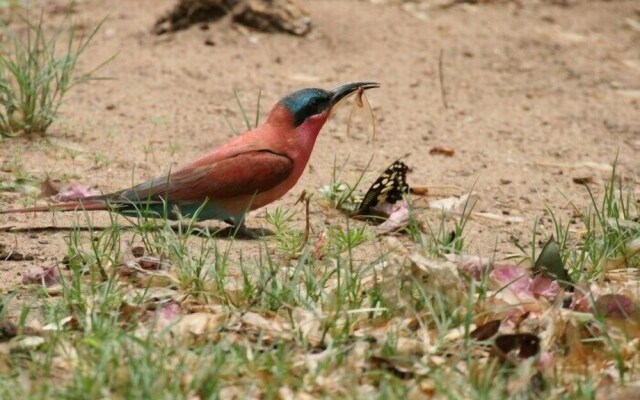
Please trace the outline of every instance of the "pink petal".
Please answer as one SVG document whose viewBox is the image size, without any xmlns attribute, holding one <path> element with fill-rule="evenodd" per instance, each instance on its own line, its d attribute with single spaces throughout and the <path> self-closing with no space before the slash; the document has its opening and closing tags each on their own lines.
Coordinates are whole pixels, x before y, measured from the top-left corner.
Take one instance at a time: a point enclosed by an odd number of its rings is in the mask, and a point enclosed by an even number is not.
<svg viewBox="0 0 640 400">
<path fill-rule="evenodd" d="M 171 302 L 164 305 L 157 310 L 158 318 L 166 322 L 171 322 L 177 319 L 180 315 L 181 310 L 179 304 L 175 302 Z"/>
<path fill-rule="evenodd" d="M 582 312 L 592 312 L 591 298 L 593 297 L 593 294 L 589 293 L 589 288 L 577 286 L 574 291 L 572 302 L 570 308 L 575 311 Z"/>
<path fill-rule="evenodd" d="M 525 294 L 529 295 L 531 294 L 529 289 L 532 281 L 529 275 L 529 271 L 521 267 L 514 265 L 499 265 L 494 267 L 490 274 L 490 278 L 501 287 L 506 287 L 515 294 Z"/>
<path fill-rule="evenodd" d="M 595 313 L 606 317 L 619 319 L 636 318 L 638 317 L 638 306 L 629 297 L 618 294 L 607 294 L 599 297 L 595 304 Z"/>
<path fill-rule="evenodd" d="M 407 208 L 407 207 L 406 203 L 402 202 L 400 202 L 393 204 L 386 202 L 384 202 L 372 207 L 372 210 L 385 215 L 390 216 L 394 213 L 403 208 Z"/>
<path fill-rule="evenodd" d="M 322 231 L 324 232 L 320 233 L 315 242 L 311 253 L 314 257 L 318 259 L 323 259 L 324 255 L 322 250 L 327 238 L 326 231 Z"/>
<path fill-rule="evenodd" d="M 47 267 L 36 268 L 29 271 L 23 276 L 22 283 L 25 284 L 41 284 L 47 287 L 52 286 L 60 282 L 60 278 L 57 266 L 57 263 Z"/>
<path fill-rule="evenodd" d="M 536 298 L 543 297 L 551 301 L 555 299 L 559 295 L 560 291 L 560 286 L 556 280 L 550 279 L 541 275 L 536 275 L 531 282 L 529 289 L 532 295 Z"/>
<path fill-rule="evenodd" d="M 547 370 L 551 370 L 553 367 L 554 361 L 554 357 L 552 353 L 548 352 L 542 352 L 538 360 L 538 368 L 542 371 Z"/>
<path fill-rule="evenodd" d="M 457 264 L 459 270 L 466 275 L 470 276 L 476 280 L 481 280 L 483 275 L 489 267 L 490 263 L 490 259 L 477 256 L 462 255 L 456 254 L 446 254 L 445 258 L 453 263 Z"/>
<path fill-rule="evenodd" d="M 387 207 L 391 212 L 389 215 L 388 219 L 381 224 L 376 228 L 379 233 L 388 233 L 400 230 L 408 226 L 409 222 L 409 211 L 408 206 L 404 203 L 397 203 L 399 204 L 390 205 L 391 207 Z M 388 204 L 387 202 L 382 204 Z"/>
<path fill-rule="evenodd" d="M 57 202 L 61 202 L 66 201 L 98 195 L 103 194 L 99 191 L 89 186 L 75 184 L 77 185 L 71 185 L 67 187 L 62 191 L 53 197 L 52 201 Z"/>
<path fill-rule="evenodd" d="M 159 255 L 153 255 L 153 254 L 138 258 L 136 261 L 141 268 L 145 270 L 160 270 L 162 267 L 162 257 Z"/>
</svg>

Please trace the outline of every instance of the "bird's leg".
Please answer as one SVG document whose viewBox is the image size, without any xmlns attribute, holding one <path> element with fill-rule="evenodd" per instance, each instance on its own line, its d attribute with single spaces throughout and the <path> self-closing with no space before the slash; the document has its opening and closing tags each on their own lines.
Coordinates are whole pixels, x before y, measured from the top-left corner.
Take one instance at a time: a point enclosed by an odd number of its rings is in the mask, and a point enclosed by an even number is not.
<svg viewBox="0 0 640 400">
<path fill-rule="evenodd" d="M 245 237 L 251 239 L 259 239 L 261 235 L 247 228 L 244 222 L 244 217 L 237 218 L 240 221 L 236 221 L 230 218 L 223 221 L 232 226 L 233 232 L 233 236 L 240 236 Z"/>
</svg>

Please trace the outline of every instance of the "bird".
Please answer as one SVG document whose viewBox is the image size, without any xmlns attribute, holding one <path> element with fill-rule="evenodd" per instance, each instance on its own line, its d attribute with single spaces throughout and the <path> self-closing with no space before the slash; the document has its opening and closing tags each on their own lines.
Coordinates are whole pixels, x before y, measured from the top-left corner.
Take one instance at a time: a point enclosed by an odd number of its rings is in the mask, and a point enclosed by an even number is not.
<svg viewBox="0 0 640 400">
<path fill-rule="evenodd" d="M 179 220 L 183 218 L 192 218 L 197 221 L 214 220 L 224 221 L 233 227 L 235 232 L 255 236 L 245 225 L 245 217 L 248 212 L 265 206 L 279 199 L 292 189 L 304 172 L 319 133 L 336 105 L 342 100 L 357 92 L 380 87 L 377 82 L 351 82 L 328 91 L 318 88 L 307 88 L 296 91 L 284 97 L 273 106 L 266 121 L 259 126 L 235 137 L 196 159 L 165 175 L 116 192 L 45 205 L 26 208 L 0 210 L 0 214 L 57 211 L 97 211 L 112 210 L 123 215 Z"/>
</svg>

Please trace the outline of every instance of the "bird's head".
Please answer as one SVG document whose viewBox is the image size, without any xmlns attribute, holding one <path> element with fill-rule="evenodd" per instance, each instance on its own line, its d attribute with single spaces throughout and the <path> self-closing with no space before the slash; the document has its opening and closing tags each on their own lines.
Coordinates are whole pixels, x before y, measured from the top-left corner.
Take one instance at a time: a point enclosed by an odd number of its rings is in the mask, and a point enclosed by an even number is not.
<svg viewBox="0 0 640 400">
<path fill-rule="evenodd" d="M 366 90 L 379 87 L 380 85 L 374 82 L 355 82 L 340 86 L 330 91 L 316 88 L 308 88 L 297 91 L 281 99 L 275 109 L 286 109 L 288 115 L 289 123 L 293 122 L 296 129 L 306 127 L 320 129 L 329 116 L 332 108 L 342 100 L 360 89 Z"/>
</svg>

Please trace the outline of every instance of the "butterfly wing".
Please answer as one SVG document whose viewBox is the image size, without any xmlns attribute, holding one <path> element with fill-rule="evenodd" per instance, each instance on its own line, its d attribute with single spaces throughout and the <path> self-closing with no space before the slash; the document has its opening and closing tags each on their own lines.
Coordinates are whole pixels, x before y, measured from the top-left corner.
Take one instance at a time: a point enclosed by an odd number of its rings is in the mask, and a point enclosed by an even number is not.
<svg viewBox="0 0 640 400">
<path fill-rule="evenodd" d="M 410 168 L 403 162 L 398 160 L 393 163 L 379 176 L 366 193 L 363 199 L 354 212 L 355 215 L 365 215 L 371 212 L 374 207 L 383 203 L 387 203 L 394 204 L 403 198 L 404 194 L 409 193 L 409 187 L 407 183 L 406 174 Z"/>
</svg>

